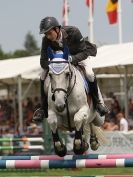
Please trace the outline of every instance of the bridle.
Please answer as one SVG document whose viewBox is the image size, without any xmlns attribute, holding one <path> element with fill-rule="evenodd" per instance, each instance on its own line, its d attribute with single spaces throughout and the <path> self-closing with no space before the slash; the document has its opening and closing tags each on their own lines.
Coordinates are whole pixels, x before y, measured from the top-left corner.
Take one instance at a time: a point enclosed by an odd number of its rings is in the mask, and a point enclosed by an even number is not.
<svg viewBox="0 0 133 177">
<path fill-rule="evenodd" d="M 68 98 L 70 95 L 75 86 L 76 82 L 76 75 L 75 70 L 73 66 L 71 66 L 70 62 L 66 61 L 50 61 L 50 63 L 68 63 L 69 71 L 70 71 L 69 80 L 68 88 L 66 90 L 62 88 L 57 88 L 53 89 L 51 85 L 52 99 L 54 102 L 55 100 L 55 92 L 58 91 L 63 91 L 65 94 L 65 103 L 67 112 L 67 116 L 69 131 L 73 131 L 73 128 L 71 126 L 71 121 L 69 108 L 68 103 Z M 74 77 L 74 81 L 71 87 L 71 84 L 70 84 L 73 77 Z"/>
<path fill-rule="evenodd" d="M 73 66 L 72 68 L 70 62 L 66 61 L 51 61 L 48 63 L 68 63 L 69 70 L 70 72 L 69 81 L 68 88 L 66 90 L 62 88 L 57 88 L 53 89 L 51 85 L 52 99 L 54 102 L 55 100 L 55 92 L 58 91 L 63 91 L 65 94 L 65 102 L 67 102 L 67 100 L 73 89 L 76 83 L 76 78 L 75 69 L 74 71 Z M 70 86 L 70 83 L 73 76 L 74 76 L 74 81 L 72 86 Z"/>
</svg>

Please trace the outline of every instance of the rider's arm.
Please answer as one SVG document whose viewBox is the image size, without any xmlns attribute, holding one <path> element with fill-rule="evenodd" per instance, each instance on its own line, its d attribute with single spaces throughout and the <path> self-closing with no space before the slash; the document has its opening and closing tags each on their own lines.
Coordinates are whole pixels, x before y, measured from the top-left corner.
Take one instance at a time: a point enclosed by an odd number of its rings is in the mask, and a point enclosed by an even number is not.
<svg viewBox="0 0 133 177">
<path fill-rule="evenodd" d="M 75 28 L 75 31 L 73 33 L 72 43 L 75 45 L 76 51 L 74 55 L 73 54 L 71 55 L 72 59 L 72 63 L 75 64 L 76 64 L 81 61 L 86 59 L 87 57 L 91 55 L 90 53 L 90 49 L 88 48 L 84 39 L 81 33 L 78 28 Z"/>
<path fill-rule="evenodd" d="M 46 38 L 44 37 L 42 40 L 41 54 L 40 59 L 40 64 L 43 69 L 48 69 L 48 62 L 47 51 L 47 47 L 48 47 Z"/>
</svg>

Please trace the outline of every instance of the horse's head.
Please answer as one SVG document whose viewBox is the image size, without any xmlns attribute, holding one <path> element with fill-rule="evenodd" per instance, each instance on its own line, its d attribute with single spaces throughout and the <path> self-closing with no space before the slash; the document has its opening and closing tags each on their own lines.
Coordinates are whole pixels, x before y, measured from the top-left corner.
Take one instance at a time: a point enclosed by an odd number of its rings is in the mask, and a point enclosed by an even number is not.
<svg viewBox="0 0 133 177">
<path fill-rule="evenodd" d="M 68 60 L 68 58 L 69 52 L 67 48 L 64 48 L 64 52 L 60 51 L 53 52 L 51 48 L 48 48 L 49 66 L 49 73 L 48 73 L 50 78 L 51 86 L 51 92 L 53 93 L 52 98 L 52 99 L 55 103 L 55 105 L 56 109 L 60 112 L 64 111 L 66 103 L 66 100 L 69 93 L 70 86 L 70 82 L 72 74 L 71 70 L 71 66 Z"/>
</svg>

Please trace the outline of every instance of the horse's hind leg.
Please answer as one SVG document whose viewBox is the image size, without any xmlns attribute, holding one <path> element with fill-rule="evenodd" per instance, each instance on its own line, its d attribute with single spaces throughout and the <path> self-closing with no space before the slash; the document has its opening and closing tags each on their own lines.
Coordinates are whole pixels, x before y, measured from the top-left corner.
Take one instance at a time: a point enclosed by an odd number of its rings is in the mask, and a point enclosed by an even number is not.
<svg viewBox="0 0 133 177">
<path fill-rule="evenodd" d="M 99 145 L 98 138 L 96 136 L 95 131 L 94 133 L 93 126 L 94 126 L 91 122 L 90 124 L 91 135 L 90 138 L 90 143 L 91 149 L 95 151 L 99 148 L 100 144 Z"/>
<path fill-rule="evenodd" d="M 63 142 L 59 136 L 57 129 L 57 119 L 56 114 L 52 111 L 48 113 L 50 114 L 49 115 L 47 119 L 48 122 L 51 130 L 52 132 L 53 141 L 54 145 L 54 149 L 56 154 L 61 157 L 65 156 L 67 152 L 66 146 L 63 144 Z"/>
</svg>

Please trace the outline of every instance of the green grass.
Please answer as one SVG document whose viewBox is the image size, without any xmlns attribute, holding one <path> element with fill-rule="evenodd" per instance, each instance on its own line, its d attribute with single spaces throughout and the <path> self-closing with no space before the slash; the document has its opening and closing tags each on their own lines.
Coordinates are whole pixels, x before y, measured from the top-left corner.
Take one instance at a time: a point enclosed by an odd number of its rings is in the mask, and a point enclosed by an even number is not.
<svg viewBox="0 0 133 177">
<path fill-rule="evenodd" d="M 64 175 L 73 176 L 80 176 L 97 175 L 130 175 L 132 174 L 133 176 L 133 167 L 129 168 L 98 168 L 78 169 L 44 169 L 40 170 L 36 169 L 37 170 L 28 169 L 24 169 L 18 170 L 20 169 L 14 170 L 16 169 L 8 170 L 0 170 L 0 177 L 4 177 L 11 176 L 9 177 L 15 176 L 19 177 L 20 176 L 66 176 Z"/>
</svg>

